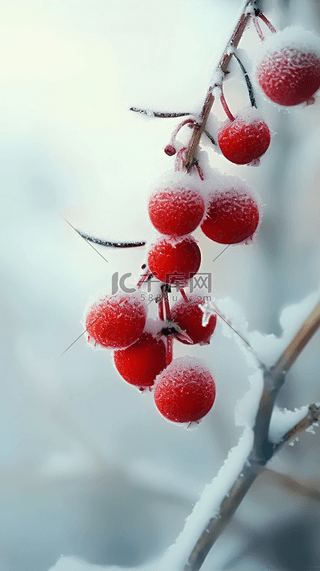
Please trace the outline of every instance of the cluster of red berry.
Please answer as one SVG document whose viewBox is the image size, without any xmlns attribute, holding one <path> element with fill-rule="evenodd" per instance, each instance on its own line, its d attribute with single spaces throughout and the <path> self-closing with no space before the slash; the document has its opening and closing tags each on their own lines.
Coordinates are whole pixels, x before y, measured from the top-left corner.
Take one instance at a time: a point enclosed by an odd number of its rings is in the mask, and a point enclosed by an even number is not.
<svg viewBox="0 0 320 571">
<path fill-rule="evenodd" d="M 210 411 L 215 399 L 215 382 L 206 366 L 197 358 L 186 357 L 173 360 L 173 338 L 185 344 L 208 344 L 215 329 L 217 318 L 213 313 L 204 324 L 201 298 L 191 300 L 184 291 L 191 278 L 197 274 L 201 263 L 201 253 L 197 242 L 191 234 L 199 227 L 210 240 L 223 244 L 249 243 L 256 232 L 260 219 L 260 199 L 256 192 L 237 177 L 222 175 L 215 172 L 205 176 L 196 158 L 189 173 L 184 172 L 187 148 L 177 143 L 176 135 L 184 124 L 194 128 L 197 120 L 190 118 L 185 120 L 177 127 L 165 151 L 168 156 L 176 156 L 175 171 L 152 192 L 148 202 L 149 219 L 161 236 L 148 249 L 147 268 L 134 294 L 119 293 L 105 297 L 92 305 L 86 316 L 88 339 L 92 344 L 114 349 L 114 364 L 123 379 L 141 390 L 153 390 L 155 404 L 162 415 L 172 421 L 181 423 L 198 421 Z M 288 106 L 312 102 L 314 94 L 320 86 L 320 62 L 318 43 L 310 33 L 292 28 L 271 35 L 266 41 L 255 17 L 254 22 L 262 42 L 262 49 L 256 60 L 255 73 L 257 82 L 267 97 L 277 104 Z M 235 118 L 228 107 L 222 91 L 223 78 L 218 86 L 222 105 L 228 116 L 227 122 L 219 129 L 217 141 L 220 150 L 225 157 L 236 164 L 256 163 L 269 147 L 271 137 L 269 127 L 253 108 L 239 113 Z M 156 322 L 147 319 L 147 308 L 139 294 L 139 288 L 153 276 L 159 281 L 158 318 Z M 169 295 L 173 286 L 179 289 L 182 298 L 171 307 Z M 251 82 L 245 72 L 251 103 L 256 106 Z M 260 12 L 259 17 L 275 32 L 269 21 Z"/>
<path fill-rule="evenodd" d="M 175 422 L 188 423 L 200 420 L 212 407 L 215 397 L 215 383 L 210 373 L 200 360 L 195 358 L 177 359 L 172 362 L 172 337 L 175 336 L 185 343 L 207 343 L 215 328 L 217 316 L 211 316 L 207 325 L 202 326 L 202 312 L 197 303 L 182 299 L 175 304 L 170 314 L 167 290 L 163 287 L 163 296 L 159 302 L 159 314 L 164 310 L 166 314 L 166 321 L 162 318 L 157 323 L 147 319 L 147 309 L 145 304 L 137 294 L 118 293 L 111 296 L 106 296 L 91 306 L 86 316 L 86 328 L 88 332 L 88 341 L 94 345 L 114 349 L 114 364 L 123 379 L 141 390 L 154 388 L 154 400 L 159 411 L 168 419 Z"/>
</svg>

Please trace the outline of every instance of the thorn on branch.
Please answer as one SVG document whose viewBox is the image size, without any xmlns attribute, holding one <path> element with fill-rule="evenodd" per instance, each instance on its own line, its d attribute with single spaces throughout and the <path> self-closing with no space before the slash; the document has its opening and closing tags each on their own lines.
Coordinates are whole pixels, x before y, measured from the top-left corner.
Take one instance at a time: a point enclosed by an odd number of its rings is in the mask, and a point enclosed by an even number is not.
<svg viewBox="0 0 320 571">
<path fill-rule="evenodd" d="M 239 65 L 244 76 L 246 83 L 250 100 L 251 104 L 251 106 L 257 108 L 257 106 L 254 95 L 253 87 L 249 76 L 246 69 L 243 64 L 239 57 L 237 56 L 235 52 L 233 54 Z"/>
<path fill-rule="evenodd" d="M 111 241 L 103 240 L 99 238 L 93 237 L 77 229 L 75 229 L 80 236 L 89 242 L 90 242 L 103 246 L 107 247 L 122 248 L 131 248 L 144 246 L 146 243 L 146 241 L 128 242 L 115 242 Z"/>
<path fill-rule="evenodd" d="M 215 140 L 210 133 L 206 130 L 204 130 L 204 132 L 211 142 L 212 144 L 216 146 L 216 144 L 217 144 Z"/>
<path fill-rule="evenodd" d="M 134 107 L 132 107 L 128 110 L 150 117 L 159 118 L 176 118 L 191 115 L 193 114 L 189 112 L 160 112 L 142 109 Z"/>
</svg>

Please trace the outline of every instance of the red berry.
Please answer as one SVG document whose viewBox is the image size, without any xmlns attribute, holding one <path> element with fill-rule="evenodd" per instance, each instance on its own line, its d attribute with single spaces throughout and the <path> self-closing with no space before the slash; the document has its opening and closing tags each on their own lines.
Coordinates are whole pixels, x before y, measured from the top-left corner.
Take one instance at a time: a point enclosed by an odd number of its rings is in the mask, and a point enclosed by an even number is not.
<svg viewBox="0 0 320 571">
<path fill-rule="evenodd" d="M 145 306 L 136 295 L 130 295 L 122 293 L 118 293 L 112 296 L 107 296 L 93 304 L 86 315 L 86 329 L 88 333 L 88 341 L 95 345 L 100 345 L 104 347 L 117 349 L 127 347 L 136 341 L 140 336 L 145 326 L 146 320 L 146 310 Z"/>
<path fill-rule="evenodd" d="M 125 349 L 119 350 L 114 352 L 114 363 L 118 371 L 125 381 L 140 388 L 152 386 L 156 377 L 166 366 L 166 349 L 164 341 L 156 338 L 150 333 L 144 332 L 134 344 Z"/>
<path fill-rule="evenodd" d="M 320 40 L 312 33 L 306 31 L 300 27 L 288 27 L 278 33 L 273 34 L 262 43 L 260 52 L 257 57 L 256 66 L 256 80 L 267 97 L 277 104 L 287 106 L 297 105 L 311 99 L 320 86 Z"/>
<path fill-rule="evenodd" d="M 203 305 L 204 301 L 191 300 L 187 302 L 182 299 L 172 306 L 171 315 L 172 321 L 176 322 L 182 330 L 186 332 L 193 342 L 193 343 L 208 344 L 216 326 L 217 319 L 216 315 L 211 315 L 208 323 L 205 327 L 202 324 L 203 313 L 199 305 Z M 183 343 L 187 343 L 187 341 L 182 341 Z"/>
<path fill-rule="evenodd" d="M 164 152 L 169 156 L 172 156 L 176 154 L 176 150 L 174 146 L 170 144 L 169 144 L 164 148 Z"/>
<path fill-rule="evenodd" d="M 161 414 L 169 420 L 175 422 L 181 423 L 197 421 L 204 417 L 210 410 L 214 403 L 216 392 L 215 383 L 209 371 L 203 366 L 201 361 L 197 358 L 183 357 L 185 358 L 175 360 L 157 377 L 154 392 L 154 398 L 156 406 Z"/>
<path fill-rule="evenodd" d="M 178 283 L 186 283 L 190 278 L 196 274 L 200 266 L 201 260 L 201 252 L 195 240 L 190 236 L 188 236 L 179 241 L 171 240 L 165 238 L 159 240 L 150 248 L 148 256 L 148 265 L 150 270 L 155 277 L 162 282 L 171 284 Z"/>
<path fill-rule="evenodd" d="M 269 147 L 270 141 L 270 131 L 266 123 L 260 118 L 237 116 L 233 121 L 229 121 L 220 131 L 218 135 L 218 144 L 223 155 L 230 161 L 236 164 L 247 164 L 263 155 Z"/>
<path fill-rule="evenodd" d="M 184 188 L 161 188 L 156 190 L 152 195 L 149 201 L 149 216 L 153 225 L 160 233 L 177 237 L 183 236 L 194 231 L 200 223 L 203 217 L 205 209 L 204 201 L 198 191 Z"/>
<path fill-rule="evenodd" d="M 305 53 L 293 48 L 284 48 L 270 55 L 269 53 L 259 64 L 257 71 L 258 82 L 260 86 L 269 99 L 280 105 L 287 106 L 297 105 L 309 99 L 320 88 L 320 59 L 316 54 L 309 52 Z"/>
<path fill-rule="evenodd" d="M 244 190 L 239 190 L 232 187 L 223 192 L 217 192 L 211 195 L 207 211 L 207 215 L 201 225 L 201 229 L 207 237 L 216 242 L 223 244 L 234 244 L 242 242 L 252 237 L 259 223 L 259 209 L 257 204 L 253 198 Z"/>
</svg>

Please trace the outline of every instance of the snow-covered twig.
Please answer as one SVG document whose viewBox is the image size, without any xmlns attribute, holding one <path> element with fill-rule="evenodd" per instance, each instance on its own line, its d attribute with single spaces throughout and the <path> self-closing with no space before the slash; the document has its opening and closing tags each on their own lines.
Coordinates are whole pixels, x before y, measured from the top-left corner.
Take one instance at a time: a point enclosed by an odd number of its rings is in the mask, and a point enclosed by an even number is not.
<svg viewBox="0 0 320 571">
<path fill-rule="evenodd" d="M 320 302 L 305 321 L 291 342 L 273 367 L 264 370 L 264 389 L 260 401 L 254 429 L 254 442 L 250 453 L 246 462 L 231 488 L 221 503 L 219 515 L 214 517 L 209 521 L 192 550 L 184 571 L 198 571 L 214 543 L 231 519 L 233 515 L 255 480 L 264 469 L 265 465 L 282 446 L 296 438 L 301 433 L 309 428 L 320 419 L 320 407 L 314 403 L 309 406 L 305 417 L 288 430 L 276 444 L 270 440 L 269 435 L 270 422 L 276 398 L 280 389 L 284 382 L 286 374 L 307 343 L 320 326 Z"/>
</svg>

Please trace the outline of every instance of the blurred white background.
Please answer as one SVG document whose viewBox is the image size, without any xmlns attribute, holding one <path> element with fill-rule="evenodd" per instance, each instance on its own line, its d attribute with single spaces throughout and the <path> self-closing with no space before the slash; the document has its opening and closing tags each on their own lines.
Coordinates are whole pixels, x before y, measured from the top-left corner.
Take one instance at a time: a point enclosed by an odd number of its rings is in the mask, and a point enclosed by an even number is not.
<svg viewBox="0 0 320 571">
<path fill-rule="evenodd" d="M 217 403 L 196 431 L 169 424 L 155 410 L 150 393 L 142 395 L 119 378 L 107 351 L 93 351 L 81 337 L 62 357 L 61 353 L 83 332 L 82 313 L 91 295 L 110 290 L 112 273 L 132 272 L 138 277 L 146 250 L 126 251 L 100 249 L 107 263 L 67 225 L 62 216 L 81 229 L 105 239 L 148 239 L 151 235 L 146 212 L 146 194 L 154 176 L 171 167 L 172 160 L 162 152 L 179 120 L 144 118 L 127 110 L 131 105 L 162 111 L 198 111 L 202 104 L 211 74 L 243 4 L 242 0 L 118 0 L 2 1 L 0 5 L 0 56 L 1 300 L 1 354 L 0 571 L 47 571 L 62 556 L 74 555 L 94 564 L 136 566 L 156 556 L 175 540 L 206 482 L 210 482 L 242 431 L 234 423 L 233 407 L 248 388 L 249 367 L 235 339 L 223 337 L 219 326 L 210 346 L 189 351 L 210 361 L 218 386 Z M 320 285 L 319 105 L 288 111 L 275 109 L 261 98 L 259 103 L 275 134 L 270 149 L 258 168 L 232 166 L 204 142 L 212 166 L 245 179 L 256 187 L 265 203 L 263 223 L 256 245 L 230 248 L 210 267 L 221 248 L 198 235 L 203 255 L 203 271 L 212 271 L 215 298 L 232 297 L 243 309 L 251 330 L 280 335 L 279 314 L 283 306 L 300 301 Z M 204 571 L 219 560 L 224 569 L 299 571 L 320 562 L 315 541 L 319 530 L 318 503 L 287 490 L 267 472 L 256 484 L 204 566 Z M 291 409 L 319 399 L 319 332 L 298 360 L 280 396 L 280 405 Z M 284 449 L 271 467 L 313 487 L 319 486 L 319 436 L 304 435 L 295 447 Z M 265 12 L 279 30 L 291 22 L 319 32 L 319 2 L 271 0 Z M 247 104 L 247 92 L 239 70 L 234 62 L 224 91 L 233 111 Z M 240 47 L 253 54 L 259 42 L 253 30 L 247 31 Z M 213 110 L 223 119 L 218 102 Z"/>
</svg>

